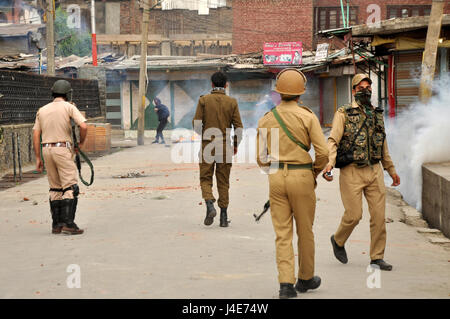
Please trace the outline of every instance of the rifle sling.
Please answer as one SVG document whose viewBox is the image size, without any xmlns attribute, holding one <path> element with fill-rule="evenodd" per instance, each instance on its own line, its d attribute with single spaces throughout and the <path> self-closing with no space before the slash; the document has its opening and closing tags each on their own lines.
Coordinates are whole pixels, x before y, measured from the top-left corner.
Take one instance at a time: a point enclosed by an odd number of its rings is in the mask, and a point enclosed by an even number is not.
<svg viewBox="0 0 450 319">
<path fill-rule="evenodd" d="M 271 110 L 275 117 L 278 122 L 287 136 L 296 144 L 306 151 L 307 152 L 309 152 L 309 148 L 295 138 L 287 128 L 285 124 L 278 113 L 276 109 L 277 108 L 274 108 Z"/>
</svg>

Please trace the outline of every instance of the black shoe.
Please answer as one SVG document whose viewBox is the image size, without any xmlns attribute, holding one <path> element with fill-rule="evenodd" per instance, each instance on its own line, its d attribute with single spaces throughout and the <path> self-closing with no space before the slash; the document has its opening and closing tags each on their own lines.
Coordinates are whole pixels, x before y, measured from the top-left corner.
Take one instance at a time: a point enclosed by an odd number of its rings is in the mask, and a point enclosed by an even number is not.
<svg viewBox="0 0 450 319">
<path fill-rule="evenodd" d="M 154 140 L 151 144 L 154 144 L 159 143 L 158 139 Z"/>
<path fill-rule="evenodd" d="M 376 259 L 378 260 L 373 260 L 369 263 L 372 265 L 375 265 L 379 267 L 379 269 L 387 271 L 391 271 L 393 267 L 393 266 L 387 263 L 382 259 Z"/>
<path fill-rule="evenodd" d="M 159 144 L 166 144 L 164 140 L 163 139 L 160 143 L 159 141 Z"/>
<path fill-rule="evenodd" d="M 287 283 L 280 283 L 279 298 L 281 299 L 285 299 L 297 297 L 297 294 L 293 284 Z"/>
<path fill-rule="evenodd" d="M 304 280 L 298 279 L 297 284 L 296 282 L 295 288 L 298 292 L 303 293 L 311 289 L 316 289 L 320 286 L 321 282 L 321 278 L 317 276 L 314 276 L 314 277 L 308 280 Z"/>
<path fill-rule="evenodd" d="M 213 220 L 217 213 L 216 214 L 216 209 L 215 209 L 213 200 L 206 200 L 205 202 L 207 207 L 206 218 L 205 216 L 204 224 L 208 226 L 212 224 L 213 222 Z"/>
<path fill-rule="evenodd" d="M 61 211 L 61 218 L 63 222 L 62 233 L 72 235 L 76 235 L 81 234 L 85 231 L 83 230 L 78 228 L 74 221 L 77 204 L 77 198 L 73 199 L 66 199 L 62 200 Z"/>
<path fill-rule="evenodd" d="M 220 219 L 220 227 L 228 227 L 230 222 L 227 217 L 227 208 L 221 208 Z"/>
<path fill-rule="evenodd" d="M 331 242 L 333 247 L 333 251 L 335 256 L 341 263 L 346 264 L 348 261 L 347 255 L 344 247 L 342 247 L 338 246 L 338 245 L 334 239 L 334 235 L 332 235 L 331 238 Z"/>
</svg>

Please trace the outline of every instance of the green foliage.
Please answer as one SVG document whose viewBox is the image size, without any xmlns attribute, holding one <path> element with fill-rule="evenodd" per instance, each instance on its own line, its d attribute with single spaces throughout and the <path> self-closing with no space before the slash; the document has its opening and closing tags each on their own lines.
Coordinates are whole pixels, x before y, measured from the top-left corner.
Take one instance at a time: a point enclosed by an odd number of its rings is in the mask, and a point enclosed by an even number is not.
<svg viewBox="0 0 450 319">
<path fill-rule="evenodd" d="M 87 56 L 91 55 L 91 49 L 92 45 L 91 40 L 91 35 L 86 32 L 77 31 L 76 29 L 72 29 L 68 27 L 67 23 L 68 13 L 63 10 L 59 7 L 55 13 L 55 38 L 56 44 L 55 51 L 56 55 L 65 57 L 72 55 L 83 56 Z"/>
</svg>

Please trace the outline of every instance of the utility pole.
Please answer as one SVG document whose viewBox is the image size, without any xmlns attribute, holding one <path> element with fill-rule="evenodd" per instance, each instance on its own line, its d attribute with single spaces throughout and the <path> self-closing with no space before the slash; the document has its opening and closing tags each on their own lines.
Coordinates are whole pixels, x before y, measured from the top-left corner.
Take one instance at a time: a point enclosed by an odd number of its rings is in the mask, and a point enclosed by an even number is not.
<svg viewBox="0 0 450 319">
<path fill-rule="evenodd" d="M 140 64 L 139 87 L 139 98 L 140 104 L 139 109 L 137 145 L 144 145 L 145 114 L 145 106 L 147 83 L 146 84 L 147 72 L 147 57 L 148 37 L 149 15 L 149 0 L 143 0 L 143 15 L 141 35 L 141 47 Z"/>
<path fill-rule="evenodd" d="M 95 18 L 95 0 L 91 0 L 91 22 L 92 42 L 92 52 L 93 66 L 97 66 L 97 44 L 96 37 Z"/>
<path fill-rule="evenodd" d="M 54 4 L 54 0 L 47 0 L 46 19 L 46 34 L 47 56 L 47 74 L 53 76 L 55 75 L 55 56 L 54 33 L 54 17 L 55 11 Z"/>
<path fill-rule="evenodd" d="M 420 99 L 424 104 L 432 97 L 432 84 L 435 72 L 436 63 L 439 38 L 441 31 L 444 4 L 444 0 L 433 0 L 431 12 L 428 27 L 424 53 L 423 52 L 422 70 L 419 94 Z"/>
</svg>

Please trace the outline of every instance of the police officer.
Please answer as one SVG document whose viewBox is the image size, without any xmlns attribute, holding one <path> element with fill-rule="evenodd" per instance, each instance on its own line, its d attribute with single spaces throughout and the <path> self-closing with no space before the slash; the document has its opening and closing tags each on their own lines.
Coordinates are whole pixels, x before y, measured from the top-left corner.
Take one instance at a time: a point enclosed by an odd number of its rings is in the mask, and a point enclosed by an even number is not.
<svg viewBox="0 0 450 319">
<path fill-rule="evenodd" d="M 77 168 L 74 162 L 74 152 L 79 150 L 73 150 L 71 120 L 72 118 L 80 128 L 80 140 L 79 147 L 81 148 L 86 138 L 87 130 L 86 120 L 76 107 L 67 101 L 71 99 L 72 89 L 70 83 L 65 80 L 57 80 L 52 87 L 53 102 L 42 107 L 38 110 L 33 130 L 33 141 L 35 153 L 37 170 L 42 172 L 43 168 L 43 163 L 41 160 L 41 144 L 43 157 L 46 167 L 48 180 L 50 188 L 49 195 L 50 206 L 52 218 L 52 233 L 56 234 L 63 233 L 73 235 L 84 233 L 74 222 L 79 193 Z"/>
<path fill-rule="evenodd" d="M 154 99 L 155 107 L 154 109 L 158 116 L 159 125 L 158 125 L 157 129 L 157 133 L 155 139 L 156 140 L 151 143 L 154 144 L 156 143 L 165 144 L 163 133 L 162 133 L 168 122 L 168 118 L 170 115 L 169 109 L 163 104 L 162 104 L 160 99 L 155 97 Z M 161 141 L 158 140 L 161 139 Z"/>
<path fill-rule="evenodd" d="M 356 74 L 352 81 L 352 93 L 355 99 L 352 104 L 340 107 L 335 114 L 330 135 L 328 139 L 329 161 L 325 171 L 330 172 L 335 165 L 340 166 L 340 192 L 345 211 L 340 224 L 335 234 L 330 237 L 335 257 L 341 262 L 346 264 L 348 260 L 344 245 L 355 227 L 362 217 L 362 196 L 363 192 L 368 203 L 370 218 L 370 228 L 371 238 L 370 251 L 371 265 L 376 265 L 382 270 L 391 270 L 392 266 L 383 260 L 386 243 L 385 212 L 385 188 L 383 171 L 380 164 L 387 170 L 393 181 L 392 186 L 399 186 L 400 180 L 388 151 L 384 126 L 383 112 L 381 108 L 374 108 L 371 103 L 371 80 L 366 74 Z"/>
<path fill-rule="evenodd" d="M 300 95 L 305 94 L 306 78 L 302 72 L 292 68 L 288 68 L 280 72 L 277 77 L 276 91 L 282 95 L 280 104 L 264 115 L 258 123 L 257 148 L 257 162 L 260 167 L 269 174 L 269 192 L 270 206 L 273 226 L 276 234 L 276 258 L 278 270 L 278 278 L 280 285 L 279 297 L 283 299 L 297 296 L 296 290 L 300 292 L 318 288 L 321 282 L 320 277 L 314 276 L 315 258 L 314 236 L 312 228 L 315 214 L 316 198 L 315 194 L 316 178 L 325 166 L 328 160 L 328 152 L 325 139 L 319 121 L 313 112 L 305 106 L 298 106 Z M 295 267 L 294 250 L 292 245 L 294 221 L 296 225 L 299 269 L 298 280 L 294 289 L 295 279 Z M 315 153 L 314 163 L 308 151 L 313 144 Z M 277 131 L 279 135 L 271 136 Z"/>
<path fill-rule="evenodd" d="M 226 95 L 225 90 L 227 86 L 227 78 L 225 74 L 221 72 L 216 72 L 211 77 L 212 85 L 212 89 L 211 93 L 200 97 L 193 120 L 194 131 L 202 137 L 202 145 L 200 153 L 200 183 L 202 192 L 202 196 L 205 201 L 207 210 L 204 224 L 208 226 L 212 224 L 216 213 L 214 205 L 215 199 L 212 190 L 214 172 L 215 172 L 219 196 L 218 201 L 218 205 L 220 209 L 220 227 L 228 227 L 229 223 L 227 215 L 227 210 L 229 203 L 229 180 L 232 163 L 232 155 L 236 155 L 238 146 L 242 138 L 242 131 L 243 127 L 238 106 L 236 99 L 230 97 Z M 233 145 L 231 145 L 231 130 L 232 126 L 234 130 Z"/>
</svg>

